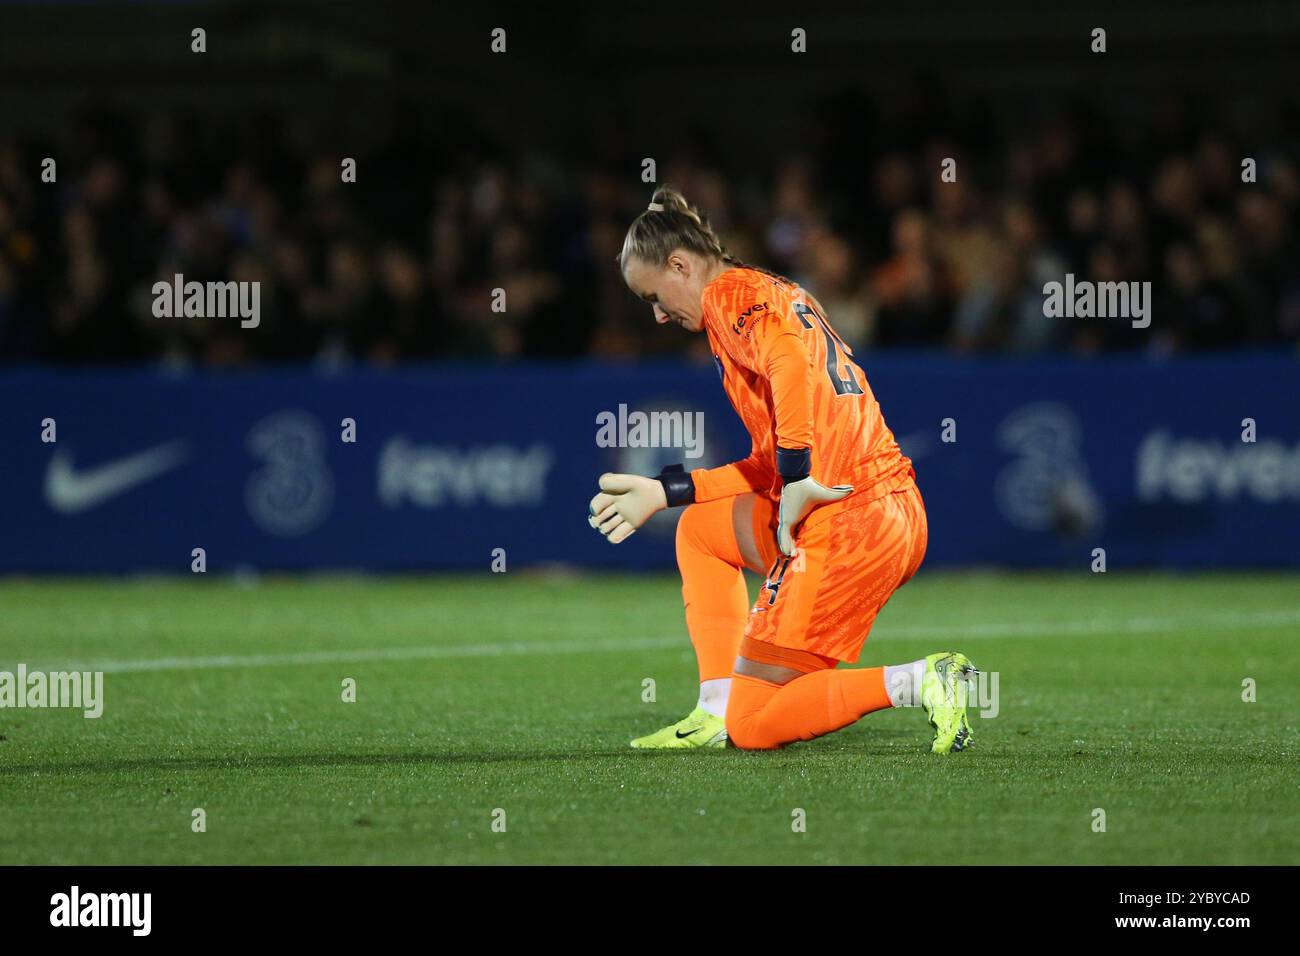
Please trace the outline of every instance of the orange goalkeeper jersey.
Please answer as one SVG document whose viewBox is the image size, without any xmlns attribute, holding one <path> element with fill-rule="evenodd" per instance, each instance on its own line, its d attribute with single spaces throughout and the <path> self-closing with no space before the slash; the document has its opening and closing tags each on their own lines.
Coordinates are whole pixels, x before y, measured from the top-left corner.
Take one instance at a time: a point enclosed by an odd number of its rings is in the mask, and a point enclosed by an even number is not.
<svg viewBox="0 0 1300 956">
<path fill-rule="evenodd" d="M 843 503 L 872 501 L 904 485 L 914 476 L 910 460 L 902 455 L 862 370 L 853 362 L 852 353 L 830 325 L 818 302 L 794 282 L 758 269 L 738 266 L 723 273 L 704 289 L 704 325 L 726 392 L 752 439 L 752 452 L 746 460 L 716 468 L 694 470 L 695 500 L 701 502 L 752 491 L 778 499 L 783 485 L 781 474 L 798 468 L 801 460 L 814 478 L 826 486 L 852 484 L 856 490 Z M 779 471 L 777 449 L 783 449 Z"/>
</svg>

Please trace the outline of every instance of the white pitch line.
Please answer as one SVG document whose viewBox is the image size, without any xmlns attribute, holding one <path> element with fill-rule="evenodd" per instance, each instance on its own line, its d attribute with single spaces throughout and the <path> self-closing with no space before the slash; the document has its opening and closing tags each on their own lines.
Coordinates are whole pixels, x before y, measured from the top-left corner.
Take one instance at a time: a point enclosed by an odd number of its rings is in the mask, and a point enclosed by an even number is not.
<svg viewBox="0 0 1300 956">
<path fill-rule="evenodd" d="M 549 642 L 488 643 L 397 648 L 299 652 L 279 654 L 228 655 L 93 661 L 37 668 L 29 665 L 28 670 L 60 670 L 101 671 L 105 673 L 122 673 L 198 669 L 210 669 L 340 663 L 356 663 L 413 660 L 450 659 L 502 656 L 613 652 L 623 650 L 657 650 L 690 644 L 684 635 L 679 638 L 647 638 L 576 640 Z"/>
<path fill-rule="evenodd" d="M 958 623 L 944 626 L 881 627 L 879 637 L 943 637 L 955 639 L 1036 636 L 1050 637 L 1124 633 L 1141 634 L 1171 630 L 1229 630 L 1233 628 L 1274 628 L 1300 625 L 1300 608 L 1293 610 L 1246 612 L 1224 612 L 1193 617 L 1161 617 L 1149 616 L 1115 619 L 1004 623 L 967 625 Z"/>
<path fill-rule="evenodd" d="M 448 659 L 526 655 L 555 655 L 646 650 L 689 649 L 689 638 L 684 634 L 674 637 L 461 644 L 401 648 L 318 651 L 290 653 L 88 661 L 38 667 L 28 664 L 28 671 L 98 671 L 106 673 L 124 673 L 323 664 Z M 1195 617 L 1138 617 L 1125 619 L 1028 622 L 972 625 L 882 626 L 873 639 L 946 638 L 954 642 L 1002 637 L 1053 637 L 1103 634 L 1146 634 L 1172 630 L 1192 631 L 1300 626 L 1300 608 L 1293 611 L 1229 612 Z"/>
</svg>

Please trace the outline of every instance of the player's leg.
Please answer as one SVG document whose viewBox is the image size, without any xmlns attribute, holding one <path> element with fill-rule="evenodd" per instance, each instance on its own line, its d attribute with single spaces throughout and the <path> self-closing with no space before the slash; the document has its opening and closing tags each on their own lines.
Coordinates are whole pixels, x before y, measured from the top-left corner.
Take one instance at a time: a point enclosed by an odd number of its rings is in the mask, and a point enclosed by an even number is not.
<svg viewBox="0 0 1300 956">
<path fill-rule="evenodd" d="M 757 602 L 737 661 L 727 717 L 728 732 L 735 745 L 746 749 L 772 749 L 795 740 L 807 740 L 849 725 L 874 710 L 923 702 L 936 728 L 935 750 L 959 749 L 968 738 L 963 681 L 973 669 L 962 655 L 942 654 L 906 665 L 836 671 L 839 660 L 855 660 L 877 613 L 897 587 L 914 574 L 924 554 L 926 534 L 919 493 L 901 492 L 819 522 L 811 521 L 799 533 L 800 556 L 775 562 Z"/>
<path fill-rule="evenodd" d="M 872 711 L 892 706 L 883 668 L 835 671 L 839 657 L 809 649 L 830 607 L 829 596 L 840 592 L 834 563 L 830 560 L 834 518 L 829 522 L 808 522 L 798 535 L 799 550 L 794 557 L 777 556 L 759 594 L 735 666 L 727 723 L 732 743 L 746 749 L 773 749 L 795 740 L 807 740 L 843 727 Z M 850 606 L 837 614 L 846 627 L 861 626 L 861 615 Z"/>
<path fill-rule="evenodd" d="M 749 494 L 688 506 L 678 520 L 676 546 L 688 632 L 696 653 L 701 691 L 696 708 L 685 719 L 631 743 L 637 749 L 672 749 L 725 745 L 725 715 L 731 684 L 731 675 L 748 613 L 748 596 L 742 572 L 745 567 L 762 571 L 761 551 L 755 540 L 755 527 L 765 528 L 775 510 L 770 500 Z"/>
<path fill-rule="evenodd" d="M 966 656 L 958 652 L 941 652 L 926 656 L 923 671 L 914 665 L 910 667 L 907 674 L 887 675 L 886 680 L 900 680 L 914 701 L 917 695 L 935 732 L 931 750 L 936 753 L 958 752 L 973 746 L 973 736 L 967 715 L 968 681 L 978 675 L 978 671 Z M 913 546 L 900 586 L 910 580 L 919 568 L 928 546 L 928 523 L 921 494 L 914 484 L 890 496 L 901 511 L 913 531 Z"/>
<path fill-rule="evenodd" d="M 771 663 L 771 645 L 742 643 L 741 658 L 737 663 L 727 717 L 728 734 L 735 745 L 743 749 L 775 749 L 796 740 L 809 740 L 850 725 L 869 713 L 890 707 L 915 706 L 919 695 L 935 733 L 932 750 L 937 753 L 955 752 L 970 747 L 970 729 L 965 716 L 966 682 L 976 673 L 969 659 L 957 652 L 942 652 L 905 665 L 835 670 L 838 661 L 808 652 L 778 649 L 800 657 L 786 656 L 782 664 Z"/>
</svg>

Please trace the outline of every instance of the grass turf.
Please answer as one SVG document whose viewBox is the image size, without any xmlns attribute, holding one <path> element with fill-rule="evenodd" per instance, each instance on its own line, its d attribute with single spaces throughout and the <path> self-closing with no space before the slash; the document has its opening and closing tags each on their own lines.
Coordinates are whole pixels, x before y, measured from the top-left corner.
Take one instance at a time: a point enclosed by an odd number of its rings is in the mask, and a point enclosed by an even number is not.
<svg viewBox="0 0 1300 956">
<path fill-rule="evenodd" d="M 1297 791 L 1300 579 L 1292 575 L 1016 575 L 923 573 L 896 596 L 878 621 L 861 664 L 902 663 L 939 649 L 964 649 L 983 670 L 999 672 L 999 714 L 973 721 L 977 749 L 945 758 L 928 754 L 929 729 L 918 709 L 879 712 L 840 732 L 777 752 L 639 753 L 626 741 L 681 717 L 694 704 L 694 661 L 682 624 L 679 585 L 674 577 L 534 576 L 514 572 L 483 577 L 66 580 L 0 581 L 0 669 L 105 669 L 105 714 L 95 721 L 68 710 L 0 709 L 0 864 L 467 863 L 976 863 L 1189 864 L 1294 863 L 1300 860 L 1300 799 Z M 341 681 L 357 681 L 357 703 L 341 702 Z M 1241 701 L 1244 678 L 1258 681 L 1258 702 Z M 657 681 L 657 703 L 642 702 L 642 679 Z M 207 832 L 191 832 L 192 809 L 205 809 Z M 1106 813 L 1106 833 L 1092 832 L 1095 807 Z M 795 809 L 806 811 L 806 833 L 791 829 Z M 497 808 L 505 811 L 505 833 L 491 830 Z"/>
</svg>

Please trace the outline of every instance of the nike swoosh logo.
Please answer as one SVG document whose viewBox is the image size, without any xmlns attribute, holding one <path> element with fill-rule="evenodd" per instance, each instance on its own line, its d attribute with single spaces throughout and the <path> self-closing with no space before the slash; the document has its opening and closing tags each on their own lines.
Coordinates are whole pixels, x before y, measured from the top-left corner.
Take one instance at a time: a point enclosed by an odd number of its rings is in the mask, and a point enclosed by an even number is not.
<svg viewBox="0 0 1300 956">
<path fill-rule="evenodd" d="M 75 470 L 71 453 L 59 448 L 51 459 L 46 470 L 44 488 L 47 503 L 53 511 L 63 514 L 75 514 L 89 510 L 180 465 L 189 456 L 184 443 L 176 440 L 81 472 Z"/>
<path fill-rule="evenodd" d="M 682 739 L 693 735 L 699 732 L 703 728 L 697 728 L 688 733 L 683 733 L 680 731 L 675 732 L 677 738 Z"/>
</svg>

